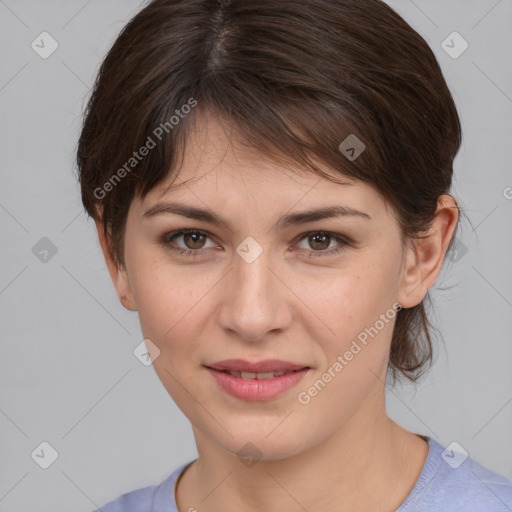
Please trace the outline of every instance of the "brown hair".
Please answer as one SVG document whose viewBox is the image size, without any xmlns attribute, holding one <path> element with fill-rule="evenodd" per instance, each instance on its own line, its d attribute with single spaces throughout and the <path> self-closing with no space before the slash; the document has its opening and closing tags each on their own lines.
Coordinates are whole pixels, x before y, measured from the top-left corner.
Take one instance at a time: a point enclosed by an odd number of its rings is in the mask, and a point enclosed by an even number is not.
<svg viewBox="0 0 512 512">
<path fill-rule="evenodd" d="M 234 125 L 245 142 L 277 159 L 286 158 L 313 172 L 330 179 L 313 161 L 321 161 L 340 175 L 360 180 L 374 187 L 391 206 L 402 229 L 403 241 L 422 236 L 432 222 L 439 196 L 450 191 L 454 160 L 463 138 L 456 107 L 435 56 L 424 39 L 382 0 L 288 0 L 284 3 L 273 0 L 154 0 L 139 12 L 122 31 L 101 66 L 87 109 L 78 146 L 77 158 L 83 205 L 90 216 L 101 221 L 116 264 L 124 266 L 124 232 L 128 208 L 135 195 L 142 198 L 154 187 L 178 173 L 178 163 L 194 120 L 208 111 Z M 431 326 L 423 301 L 415 307 L 398 311 L 390 354 L 389 371 L 394 381 L 400 375 L 414 382 L 432 362 Z M 354 160 L 341 153 L 339 146 L 351 133 L 365 144 L 365 150 Z"/>
</svg>

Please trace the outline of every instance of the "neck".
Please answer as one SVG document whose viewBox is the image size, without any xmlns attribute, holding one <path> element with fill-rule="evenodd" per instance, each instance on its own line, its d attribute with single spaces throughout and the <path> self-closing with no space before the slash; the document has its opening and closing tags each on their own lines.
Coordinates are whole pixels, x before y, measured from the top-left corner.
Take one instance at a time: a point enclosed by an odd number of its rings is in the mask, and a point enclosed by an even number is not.
<svg viewBox="0 0 512 512">
<path fill-rule="evenodd" d="M 277 460 L 261 460 L 250 467 L 244 466 L 236 456 L 215 444 L 199 430 L 194 428 L 199 457 L 197 461 L 189 467 L 179 482 L 176 499 L 179 510 L 195 509 L 216 512 L 236 509 L 252 512 L 264 510 L 270 512 L 294 509 L 317 510 L 342 512 L 365 511 L 395 511 L 404 500 L 412 489 L 420 473 L 428 453 L 428 446 L 423 439 L 403 429 L 387 417 L 384 410 L 377 410 L 370 419 L 367 414 L 352 418 L 350 423 L 319 443 L 293 456 Z"/>
</svg>

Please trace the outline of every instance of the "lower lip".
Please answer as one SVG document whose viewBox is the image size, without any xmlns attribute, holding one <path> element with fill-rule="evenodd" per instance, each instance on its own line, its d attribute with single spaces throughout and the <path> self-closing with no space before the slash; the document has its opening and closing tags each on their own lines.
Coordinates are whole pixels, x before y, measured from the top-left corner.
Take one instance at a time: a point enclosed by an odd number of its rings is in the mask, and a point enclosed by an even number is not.
<svg viewBox="0 0 512 512">
<path fill-rule="evenodd" d="M 232 395 L 238 398 L 248 400 L 266 400 L 274 398 L 297 384 L 310 369 L 306 368 L 279 376 L 268 379 L 244 379 L 237 377 L 225 372 L 207 368 L 221 387 L 223 389 Z"/>
</svg>

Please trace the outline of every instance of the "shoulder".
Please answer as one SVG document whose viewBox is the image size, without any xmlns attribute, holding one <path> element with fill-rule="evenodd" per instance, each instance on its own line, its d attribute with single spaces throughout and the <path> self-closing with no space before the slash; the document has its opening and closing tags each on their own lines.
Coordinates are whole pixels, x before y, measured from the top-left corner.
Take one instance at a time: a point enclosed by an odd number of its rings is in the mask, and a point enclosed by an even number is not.
<svg viewBox="0 0 512 512">
<path fill-rule="evenodd" d="M 433 439 L 429 438 L 430 451 L 422 473 L 408 500 L 403 504 L 412 505 L 398 510 L 405 511 L 414 510 L 418 512 L 469 510 L 473 512 L 512 512 L 512 482 L 503 476 L 484 467 L 473 459 L 456 443 L 452 443 L 445 449 Z"/>
<path fill-rule="evenodd" d="M 174 491 L 174 483 L 182 471 L 188 464 L 179 467 L 168 477 L 160 484 L 141 488 L 125 493 L 114 500 L 107 503 L 93 512 L 175 512 Z"/>
<path fill-rule="evenodd" d="M 443 468 L 436 477 L 434 485 L 438 490 L 438 498 L 441 503 L 449 503 L 454 507 L 471 506 L 471 510 L 475 512 L 495 512 L 502 511 L 510 512 L 512 508 L 512 481 L 484 467 L 474 460 L 468 457 L 456 470 L 445 463 Z"/>
<path fill-rule="evenodd" d="M 158 485 L 155 485 L 137 489 L 123 494 L 114 500 L 107 503 L 94 511 L 95 512 L 151 512 L 155 494 L 160 486 Z"/>
<path fill-rule="evenodd" d="M 95 512 L 142 512 L 150 512 L 155 491 L 158 486 L 150 486 L 148 487 L 142 488 L 125 493 L 114 500 L 109 502 L 98 509 Z"/>
</svg>

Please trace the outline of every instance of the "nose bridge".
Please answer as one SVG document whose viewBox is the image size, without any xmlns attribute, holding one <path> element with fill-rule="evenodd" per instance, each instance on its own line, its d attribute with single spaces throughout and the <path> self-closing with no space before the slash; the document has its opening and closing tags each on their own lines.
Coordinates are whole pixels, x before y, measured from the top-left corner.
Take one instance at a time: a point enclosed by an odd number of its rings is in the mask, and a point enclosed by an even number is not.
<svg viewBox="0 0 512 512">
<path fill-rule="evenodd" d="M 235 331 L 244 339 L 255 341 L 263 339 L 268 331 L 284 328 L 290 316 L 286 311 L 286 303 L 282 294 L 282 286 L 279 286 L 279 280 L 275 278 L 271 251 L 263 249 L 262 245 L 249 237 L 237 247 L 233 262 L 233 267 L 229 275 L 229 283 L 226 287 L 223 297 L 219 319 L 223 328 Z"/>
<path fill-rule="evenodd" d="M 234 259 L 234 277 L 236 281 L 235 288 L 239 288 L 241 293 L 241 298 L 248 298 L 255 297 L 262 294 L 266 294 L 267 290 L 272 274 L 269 269 L 272 264 L 270 251 L 259 247 L 253 246 L 254 242 L 249 241 L 240 244 L 237 250 L 237 255 Z M 267 296 L 268 300 L 272 297 Z"/>
</svg>

